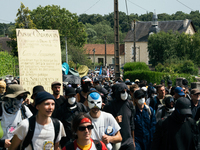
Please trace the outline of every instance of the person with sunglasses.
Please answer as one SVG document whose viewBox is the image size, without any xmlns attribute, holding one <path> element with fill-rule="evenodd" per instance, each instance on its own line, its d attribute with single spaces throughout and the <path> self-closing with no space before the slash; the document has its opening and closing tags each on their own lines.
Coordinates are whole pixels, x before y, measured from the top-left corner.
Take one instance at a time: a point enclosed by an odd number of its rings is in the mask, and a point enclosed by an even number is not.
<svg viewBox="0 0 200 150">
<path fill-rule="evenodd" d="M 72 129 L 75 139 L 73 142 L 69 142 L 61 149 L 64 150 L 107 150 L 106 146 L 105 145 L 102 141 L 93 140 L 91 137 L 91 132 L 94 127 L 92 124 L 92 120 L 91 119 L 88 115 L 83 113 L 80 113 L 76 116 L 75 116 L 72 122 Z"/>
<path fill-rule="evenodd" d="M 14 136 L 13 132 L 14 132 L 17 126 L 23 119 L 28 118 L 32 116 L 32 114 L 28 107 L 26 105 L 22 104 L 25 99 L 26 99 L 27 95 L 27 94 L 31 94 L 29 92 L 24 90 L 22 86 L 17 84 L 12 84 L 7 87 L 6 94 L 0 98 L 3 101 L 0 106 L 0 118 L 1 122 L 0 131 L 0 139 L 1 137 L 0 144 L 0 150 L 4 148 L 6 148 L 10 147 L 11 143 L 11 141 L 10 141 L 13 137 Z"/>
</svg>

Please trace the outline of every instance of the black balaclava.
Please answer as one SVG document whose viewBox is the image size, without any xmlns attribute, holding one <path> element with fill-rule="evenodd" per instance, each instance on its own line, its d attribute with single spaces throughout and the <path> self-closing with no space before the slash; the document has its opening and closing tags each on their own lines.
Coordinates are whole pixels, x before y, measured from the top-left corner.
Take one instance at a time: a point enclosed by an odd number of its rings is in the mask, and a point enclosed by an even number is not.
<svg viewBox="0 0 200 150">
<path fill-rule="evenodd" d="M 123 89 L 127 89 L 128 91 L 128 88 L 126 84 L 124 83 L 118 83 L 120 84 L 116 84 L 115 91 L 115 98 L 119 101 L 123 101 L 121 98 L 121 92 L 125 90 Z"/>
<path fill-rule="evenodd" d="M 89 91 L 92 86 L 90 82 L 84 82 L 86 83 L 81 85 L 82 87 L 82 91 L 86 93 L 89 92 Z"/>
</svg>

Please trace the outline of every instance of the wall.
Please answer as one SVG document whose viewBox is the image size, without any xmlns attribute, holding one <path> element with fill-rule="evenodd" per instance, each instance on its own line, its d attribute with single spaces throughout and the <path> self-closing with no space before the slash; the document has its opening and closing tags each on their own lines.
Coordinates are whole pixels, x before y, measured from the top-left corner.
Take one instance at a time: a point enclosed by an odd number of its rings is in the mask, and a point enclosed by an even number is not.
<svg viewBox="0 0 200 150">
<path fill-rule="evenodd" d="M 147 46 L 147 42 L 136 42 L 136 62 L 145 62 L 147 65 L 149 60 L 148 55 Z M 132 52 L 133 46 L 133 42 L 125 42 L 125 61 L 128 62 L 133 62 L 133 58 L 132 60 L 133 57 Z"/>
</svg>

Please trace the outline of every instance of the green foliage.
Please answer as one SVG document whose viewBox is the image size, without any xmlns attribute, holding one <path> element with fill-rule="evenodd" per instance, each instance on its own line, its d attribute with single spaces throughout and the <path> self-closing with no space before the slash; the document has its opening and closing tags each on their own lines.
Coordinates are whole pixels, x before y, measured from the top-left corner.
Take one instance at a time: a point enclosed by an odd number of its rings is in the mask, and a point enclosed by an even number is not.
<svg viewBox="0 0 200 150">
<path fill-rule="evenodd" d="M 15 76 L 19 74 L 18 72 L 18 68 L 16 67 L 18 64 L 18 60 L 17 58 L 12 56 L 13 55 L 8 54 L 8 52 L 0 52 L 0 76 L 11 75 Z"/>
<path fill-rule="evenodd" d="M 129 71 L 141 70 L 150 71 L 150 70 L 148 66 L 149 65 L 145 65 L 147 64 L 143 62 L 128 62 L 130 63 L 126 63 L 124 66 L 124 72 Z"/>
<path fill-rule="evenodd" d="M 60 8 L 60 6 L 54 5 L 50 6 L 50 5 L 43 7 L 41 5 L 35 9 L 34 8 L 31 12 L 31 17 L 33 21 L 38 29 L 58 29 L 61 39 L 61 48 L 64 49 L 65 47 L 65 36 L 67 36 L 67 41 L 68 45 L 73 44 L 71 45 L 82 47 L 86 42 L 86 40 L 87 34 L 86 34 L 84 26 L 82 22 L 78 22 L 78 17 L 77 15 L 70 12 L 64 8 Z"/>
<path fill-rule="evenodd" d="M 191 60 L 184 59 L 180 60 L 177 58 L 178 59 L 174 59 L 170 61 L 169 59 L 165 61 L 164 65 L 163 66 L 160 62 L 155 68 L 155 71 L 161 72 L 174 73 L 181 73 L 194 75 L 198 75 L 198 69 L 195 65 Z"/>
<path fill-rule="evenodd" d="M 85 65 L 89 67 L 89 68 L 92 67 L 92 62 L 89 58 L 88 60 L 88 57 L 85 51 L 86 51 L 86 50 L 77 46 L 69 45 L 67 49 L 68 49 L 68 64 L 71 60 L 72 63 L 71 63 L 74 68 L 74 65 L 72 64 L 74 63 L 76 64 Z M 66 62 L 66 51 L 64 50 L 63 49 L 61 53 L 62 57 L 62 62 Z"/>
<path fill-rule="evenodd" d="M 25 7 L 25 6 L 22 2 L 19 9 L 16 15 L 17 19 L 15 20 L 16 22 L 15 24 L 15 28 L 12 28 L 12 34 L 10 35 L 11 41 L 9 41 L 7 42 L 10 47 L 12 47 L 12 51 L 11 51 L 14 56 L 18 56 L 17 45 L 16 32 L 16 28 L 21 28 L 32 29 L 36 29 L 36 27 L 32 20 L 31 21 L 30 15 L 30 11 L 28 7 Z"/>
<path fill-rule="evenodd" d="M 142 71 L 138 70 L 136 71 L 128 71 L 124 73 L 124 78 L 127 78 L 131 80 L 129 81 L 134 81 L 136 79 L 143 80 L 147 80 L 148 83 L 155 83 L 160 84 L 160 82 L 163 78 L 166 81 L 170 79 L 171 81 L 172 79 L 173 85 L 176 85 L 176 78 L 181 77 L 186 78 L 188 81 L 190 85 L 191 82 L 195 82 L 197 81 L 194 76 L 192 76 L 188 74 L 175 74 L 165 73 L 150 71 Z"/>
<path fill-rule="evenodd" d="M 200 65 L 199 57 L 200 55 L 200 34 L 198 33 L 193 34 L 195 35 L 190 35 L 183 33 L 182 34 L 178 33 L 179 32 L 174 33 L 171 31 L 167 33 L 163 32 L 162 32 L 155 34 L 150 35 L 148 41 L 148 47 L 150 62 L 151 62 L 153 66 L 155 66 L 159 63 L 164 64 L 166 60 L 169 60 L 170 63 L 170 59 L 188 59 L 192 60 L 195 64 Z"/>
</svg>

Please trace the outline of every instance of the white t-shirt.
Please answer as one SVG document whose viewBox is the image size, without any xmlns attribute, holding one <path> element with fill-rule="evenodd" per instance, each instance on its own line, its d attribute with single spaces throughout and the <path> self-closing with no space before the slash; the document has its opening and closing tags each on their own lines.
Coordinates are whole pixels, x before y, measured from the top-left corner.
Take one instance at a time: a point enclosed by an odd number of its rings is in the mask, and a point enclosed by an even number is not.
<svg viewBox="0 0 200 150">
<path fill-rule="evenodd" d="M 18 110 L 16 113 L 12 114 L 7 113 L 4 108 L 4 103 L 2 103 L 2 117 L 1 124 L 4 134 L 2 138 L 0 139 L 12 139 L 13 135 L 14 135 L 13 132 L 16 128 L 18 124 L 22 121 L 21 112 L 21 110 Z M 28 118 L 32 116 L 32 114 L 28 107 L 27 106 L 23 106 L 25 107 L 25 111 L 26 111 L 25 113 Z"/>
<path fill-rule="evenodd" d="M 35 127 L 35 128 L 32 140 L 34 150 L 54 150 L 54 136 L 55 138 L 54 127 L 52 120 L 49 124 L 45 125 L 41 125 L 36 122 Z M 14 134 L 16 134 L 20 140 L 24 140 L 26 136 L 28 131 L 29 123 L 28 119 L 24 119 L 17 128 L 14 132 Z M 62 137 L 66 136 L 64 128 L 62 123 L 59 120 L 60 126 L 60 130 L 58 136 L 56 140 L 56 143 L 60 141 Z M 32 150 L 30 143 L 29 146 L 24 149 L 26 150 Z"/>
<path fill-rule="evenodd" d="M 92 129 L 92 131 L 91 138 L 95 140 L 102 140 L 102 137 L 105 133 L 105 131 L 108 126 L 112 126 L 115 130 L 115 134 L 121 129 L 114 117 L 113 118 L 112 114 L 101 111 L 100 110 L 101 114 L 99 118 L 93 118 L 90 116 L 89 111 L 88 113 L 89 115 L 92 119 L 92 123 L 94 127 L 94 129 Z"/>
</svg>

